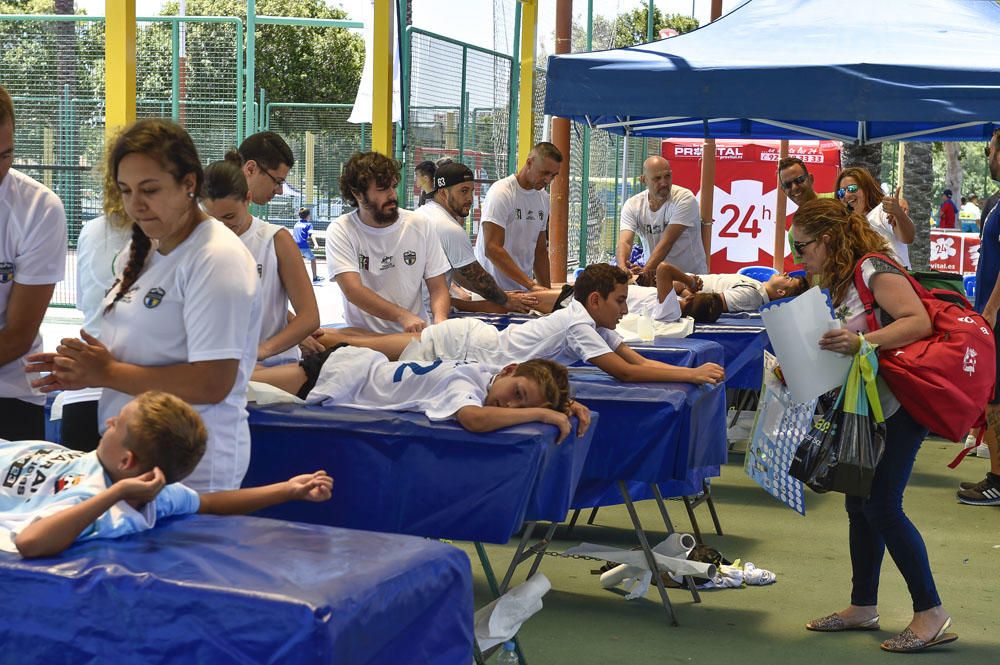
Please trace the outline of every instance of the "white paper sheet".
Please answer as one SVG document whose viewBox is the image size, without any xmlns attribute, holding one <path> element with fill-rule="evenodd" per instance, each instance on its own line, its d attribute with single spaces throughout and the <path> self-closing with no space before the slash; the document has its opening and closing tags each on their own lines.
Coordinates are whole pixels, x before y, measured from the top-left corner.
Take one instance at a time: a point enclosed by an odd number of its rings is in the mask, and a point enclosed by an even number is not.
<svg viewBox="0 0 1000 665">
<path fill-rule="evenodd" d="M 844 383 L 852 361 L 852 357 L 819 348 L 819 340 L 826 331 L 840 327 L 840 322 L 832 317 L 825 294 L 817 287 L 813 287 L 803 294 L 789 301 L 764 309 L 761 315 L 792 398 L 796 402 L 807 402 Z"/>
<path fill-rule="evenodd" d="M 482 652 L 490 648 L 513 638 L 523 623 L 542 608 L 542 598 L 552 585 L 543 573 L 537 573 L 524 583 L 507 591 L 503 596 L 477 611 L 474 617 L 474 634 Z"/>
</svg>

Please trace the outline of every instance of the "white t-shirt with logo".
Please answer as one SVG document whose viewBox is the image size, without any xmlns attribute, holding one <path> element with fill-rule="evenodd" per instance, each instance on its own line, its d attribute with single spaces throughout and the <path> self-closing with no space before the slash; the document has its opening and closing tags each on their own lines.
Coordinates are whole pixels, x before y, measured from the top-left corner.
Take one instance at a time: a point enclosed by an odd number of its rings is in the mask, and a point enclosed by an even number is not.
<svg viewBox="0 0 1000 665">
<path fill-rule="evenodd" d="M 246 387 L 255 363 L 260 327 L 260 287 L 253 257 L 240 240 L 222 223 L 210 218 L 198 224 L 189 236 L 166 256 L 151 249 L 144 269 L 130 290 L 102 319 L 101 339 L 116 360 L 143 366 L 160 366 L 228 359 L 241 360 L 235 381 L 228 395 L 218 404 L 193 404 L 202 417 L 209 433 L 206 454 L 185 483 L 197 491 L 218 491 L 238 488 L 249 464 L 250 440 L 246 408 Z M 133 396 L 105 388 L 100 401 L 99 414 L 101 424 L 118 413 Z M 105 306 L 114 299 L 117 286 L 105 297 Z"/>
<path fill-rule="evenodd" d="M 289 298 L 280 277 L 274 238 L 280 232 L 288 232 L 283 227 L 265 222 L 257 217 L 253 217 L 249 228 L 239 237 L 255 258 L 257 274 L 260 280 L 261 304 L 261 326 L 259 342 L 263 342 L 277 334 L 288 325 L 287 316 L 289 308 Z M 269 366 L 297 362 L 302 358 L 298 345 L 292 347 L 263 361 L 264 365 Z"/>
<path fill-rule="evenodd" d="M 669 199 L 656 212 L 650 209 L 648 191 L 641 192 L 629 198 L 622 207 L 620 229 L 633 231 L 642 241 L 644 261 L 648 262 L 652 251 L 670 225 L 680 225 L 685 227 L 664 260 L 687 273 L 707 273 L 707 263 L 701 234 L 699 203 L 691 191 L 677 185 L 672 185 Z"/>
<path fill-rule="evenodd" d="M 458 410 L 466 406 L 482 406 L 495 371 L 489 366 L 468 362 L 435 360 L 428 362 L 390 362 L 385 355 L 373 350 L 359 347 L 343 347 L 331 353 L 322 367 L 316 385 L 306 397 L 306 403 L 384 411 L 422 411 L 432 422 L 452 418 Z"/>
<path fill-rule="evenodd" d="M 534 260 L 538 236 L 546 230 L 549 213 L 549 194 L 544 190 L 530 190 L 522 188 L 518 183 L 514 174 L 498 181 L 491 186 L 483 203 L 481 222 L 490 222 L 502 228 L 506 232 L 503 246 L 520 269 L 530 277 L 534 277 Z M 481 231 L 475 247 L 475 255 L 484 269 L 492 275 L 503 290 L 523 290 L 524 286 L 504 274 L 486 256 L 484 235 Z"/>
<path fill-rule="evenodd" d="M 445 256 L 451 268 L 446 274 L 447 285 L 450 291 L 455 269 L 470 265 L 476 261 L 472 245 L 463 226 L 458 223 L 448 210 L 433 200 L 428 200 L 425 205 L 421 206 L 418 213 L 424 217 L 427 223 L 439 240 Z M 429 292 L 424 285 L 423 294 L 426 310 L 430 312 Z"/>
<path fill-rule="evenodd" d="M 33 522 L 81 503 L 108 489 L 112 485 L 94 451 L 87 453 L 70 450 L 57 444 L 39 441 L 7 441 L 0 438 L 0 551 L 15 552 L 14 537 Z M 200 503 L 197 493 L 177 482 L 164 487 L 154 500 L 137 510 L 124 501 L 116 503 L 82 531 L 77 540 L 100 538 L 115 538 L 155 527 L 156 520 L 173 515 L 197 513 Z"/>
<path fill-rule="evenodd" d="M 425 280 L 446 273 L 450 267 L 437 237 L 432 231 L 423 216 L 400 208 L 398 220 L 386 228 L 376 228 L 365 225 L 356 211 L 343 215 L 330 224 L 326 232 L 327 269 L 330 280 L 343 273 L 354 272 L 359 274 L 362 285 L 389 301 L 425 320 L 431 321 L 422 298 L 422 286 Z M 382 333 L 402 332 L 402 326 L 397 322 L 379 318 L 363 310 L 344 296 L 344 314 L 348 325 Z"/>
<path fill-rule="evenodd" d="M 77 268 L 77 307 L 85 314 L 83 327 L 90 335 L 99 336 L 100 330 L 100 320 L 103 309 L 101 303 L 114 282 L 120 267 L 117 263 L 127 261 L 127 254 L 121 255 L 122 250 L 129 244 L 132 233 L 132 223 L 128 222 L 120 226 L 110 223 L 105 215 L 86 221 L 81 230 L 77 242 L 76 264 Z"/>
<path fill-rule="evenodd" d="M 726 304 L 727 312 L 758 312 L 760 307 L 770 301 L 764 284 L 758 280 L 739 274 L 704 274 L 698 276 L 702 281 L 703 285 L 701 291 L 708 293 L 717 293 L 722 295 Z"/>
<path fill-rule="evenodd" d="M 14 283 L 30 286 L 54 284 L 64 279 L 67 242 L 66 218 L 62 202 L 51 190 L 15 169 L 10 169 L 0 184 L 0 331 L 6 327 L 8 303 Z M 0 366 L 0 398 L 14 398 L 41 406 L 45 401 L 44 395 L 30 386 L 30 381 L 35 377 L 24 373 L 26 355 L 42 352 L 42 337 L 37 331 L 31 347 L 25 355 Z"/>
<path fill-rule="evenodd" d="M 668 290 L 663 301 L 659 302 L 658 291 L 656 287 L 646 287 L 633 284 L 628 284 L 627 304 L 629 313 L 650 316 L 653 320 L 668 323 L 677 322 L 681 317 L 681 310 L 679 301 L 673 289 Z"/>
</svg>

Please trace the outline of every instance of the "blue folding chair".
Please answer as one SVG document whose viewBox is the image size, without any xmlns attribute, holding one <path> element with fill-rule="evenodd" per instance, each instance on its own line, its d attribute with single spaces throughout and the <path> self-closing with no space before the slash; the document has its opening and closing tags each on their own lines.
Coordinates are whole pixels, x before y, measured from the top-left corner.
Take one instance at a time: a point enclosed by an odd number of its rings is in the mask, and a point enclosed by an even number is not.
<svg viewBox="0 0 1000 665">
<path fill-rule="evenodd" d="M 969 299 L 975 299 L 976 283 L 976 275 L 968 275 L 963 278 L 963 283 L 965 291 Z"/>
<path fill-rule="evenodd" d="M 765 282 L 778 271 L 773 268 L 765 266 L 747 266 L 738 270 L 738 274 L 744 275 L 761 282 Z"/>
</svg>

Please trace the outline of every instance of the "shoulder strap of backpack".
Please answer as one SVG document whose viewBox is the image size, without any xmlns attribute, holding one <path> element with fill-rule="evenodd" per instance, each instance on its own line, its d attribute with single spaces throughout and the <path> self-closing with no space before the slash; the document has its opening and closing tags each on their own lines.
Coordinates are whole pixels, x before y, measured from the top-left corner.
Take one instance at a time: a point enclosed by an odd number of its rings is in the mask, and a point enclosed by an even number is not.
<svg viewBox="0 0 1000 665">
<path fill-rule="evenodd" d="M 864 306 L 869 329 L 873 331 L 880 327 L 874 313 L 874 296 L 864 281 L 862 273 L 862 267 L 865 261 L 871 258 L 877 258 L 895 267 L 909 282 L 911 286 L 921 300 L 935 297 L 906 270 L 890 257 L 880 253 L 873 253 L 865 254 L 856 264 L 854 274 L 854 283 Z"/>
</svg>

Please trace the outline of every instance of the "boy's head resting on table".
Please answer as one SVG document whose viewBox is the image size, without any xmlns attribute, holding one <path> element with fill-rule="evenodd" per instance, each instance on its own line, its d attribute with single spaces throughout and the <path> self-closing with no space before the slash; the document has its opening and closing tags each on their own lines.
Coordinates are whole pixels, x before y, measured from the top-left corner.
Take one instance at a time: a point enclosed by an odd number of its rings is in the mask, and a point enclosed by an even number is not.
<svg viewBox="0 0 1000 665">
<path fill-rule="evenodd" d="M 537 407 L 546 408 L 561 412 L 567 412 L 570 399 L 570 392 L 567 368 L 553 361 L 542 359 L 536 359 L 516 364 L 507 365 L 496 375 L 490 385 L 483 405 L 510 408 L 524 408 Z"/>
<path fill-rule="evenodd" d="M 713 323 L 717 321 L 723 312 L 723 304 L 722 295 L 715 293 L 705 293 L 701 292 L 678 298 L 683 316 L 691 317 L 696 323 Z"/>
<path fill-rule="evenodd" d="M 179 482 L 191 473 L 204 454 L 207 440 L 207 431 L 199 414 L 189 404 L 170 394 L 158 391 L 146 391 L 125 405 L 117 416 L 109 419 L 106 430 L 95 453 L 112 481 L 139 476 L 157 467 L 163 472 L 166 483 Z"/>
</svg>

